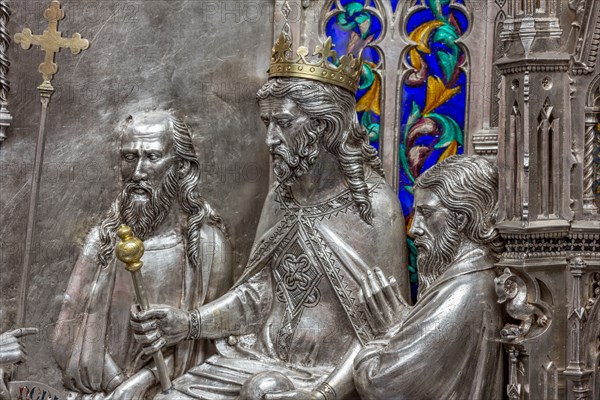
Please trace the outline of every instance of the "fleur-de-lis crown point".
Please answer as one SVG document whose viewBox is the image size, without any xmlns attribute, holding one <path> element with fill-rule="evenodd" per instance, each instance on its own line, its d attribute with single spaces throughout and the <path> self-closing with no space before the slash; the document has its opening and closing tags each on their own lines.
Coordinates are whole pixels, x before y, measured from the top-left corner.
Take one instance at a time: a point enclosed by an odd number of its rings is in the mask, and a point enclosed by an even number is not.
<svg viewBox="0 0 600 400">
<path fill-rule="evenodd" d="M 309 60 L 310 50 L 306 47 L 300 45 L 293 56 L 292 50 L 293 44 L 290 38 L 282 31 L 275 43 L 272 50 L 271 64 L 268 73 L 269 79 L 279 77 L 300 78 L 313 80 L 335 85 L 343 88 L 353 93 L 357 91 L 362 70 L 362 57 L 349 54 L 338 57 L 330 36 L 323 43 L 316 46 Z"/>
<path fill-rule="evenodd" d="M 337 55 L 337 51 L 333 50 L 333 46 L 331 37 L 327 37 L 326 41 L 323 44 L 323 46 L 319 45 L 316 46 L 315 49 L 314 55 L 319 55 L 321 56 L 323 60 L 328 60 L 329 58 L 334 59 L 336 59 Z"/>
</svg>

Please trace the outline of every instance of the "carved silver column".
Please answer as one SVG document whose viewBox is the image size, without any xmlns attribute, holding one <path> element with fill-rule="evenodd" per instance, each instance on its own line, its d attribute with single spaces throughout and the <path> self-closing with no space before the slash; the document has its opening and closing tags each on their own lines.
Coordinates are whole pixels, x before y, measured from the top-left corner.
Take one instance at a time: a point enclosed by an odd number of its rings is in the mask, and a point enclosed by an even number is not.
<svg viewBox="0 0 600 400">
<path fill-rule="evenodd" d="M 559 380 L 557 367 L 553 360 L 549 360 L 546 364 L 541 366 L 541 371 L 542 379 L 541 383 L 543 388 L 541 392 L 544 400 L 559 400 L 558 393 L 558 386 Z"/>
<path fill-rule="evenodd" d="M 0 143 L 6 138 L 6 132 L 12 121 L 12 117 L 8 109 L 8 103 L 7 99 L 10 88 L 10 83 L 7 77 L 10 65 L 7 54 L 10 42 L 10 38 L 7 27 L 11 12 L 7 0 L 0 0 Z"/>
<path fill-rule="evenodd" d="M 595 198 L 593 190 L 593 185 L 596 179 L 596 166 L 594 162 L 594 151 L 596 147 L 596 135 L 597 115 L 590 113 L 586 113 L 584 152 L 584 164 L 583 168 L 584 174 L 583 189 L 583 210 L 584 214 L 598 214 L 598 209 L 594 202 Z"/>
<path fill-rule="evenodd" d="M 588 395 L 590 391 L 589 382 L 591 375 L 593 371 L 585 369 L 586 365 L 584 357 L 585 352 L 584 331 L 584 325 L 587 319 L 587 310 L 582 304 L 582 275 L 586 265 L 582 258 L 576 257 L 569 263 L 569 271 L 571 275 L 572 287 L 571 303 L 568 316 L 569 326 L 568 335 L 569 351 L 569 363 L 564 374 L 570 382 L 571 387 L 567 393 L 568 399 L 581 400 L 588 400 Z"/>
<path fill-rule="evenodd" d="M 510 366 L 509 367 L 509 381 L 506 392 L 509 400 L 521 400 L 522 385 L 518 382 L 519 364 L 520 363 L 519 358 L 520 352 L 517 346 L 511 346 L 508 350 Z"/>
</svg>

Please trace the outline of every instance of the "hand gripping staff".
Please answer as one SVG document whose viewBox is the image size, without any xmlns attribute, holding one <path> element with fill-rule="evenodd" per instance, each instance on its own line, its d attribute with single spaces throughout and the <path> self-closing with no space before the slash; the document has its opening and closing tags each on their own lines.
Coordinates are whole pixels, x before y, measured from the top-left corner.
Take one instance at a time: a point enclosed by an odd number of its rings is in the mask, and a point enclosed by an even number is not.
<svg viewBox="0 0 600 400">
<path fill-rule="evenodd" d="M 150 308 L 142 278 L 141 268 L 143 264 L 140 260 L 144 253 L 144 246 L 142 241 L 133 235 L 130 227 L 126 225 L 121 225 L 118 230 L 117 234 L 121 241 L 116 245 L 115 252 L 118 259 L 125 264 L 125 267 L 131 274 L 136 295 L 137 302 L 143 311 L 148 310 Z M 159 350 L 152 355 L 158 372 L 160 382 L 163 392 L 168 392 L 172 387 L 162 352 Z"/>
</svg>

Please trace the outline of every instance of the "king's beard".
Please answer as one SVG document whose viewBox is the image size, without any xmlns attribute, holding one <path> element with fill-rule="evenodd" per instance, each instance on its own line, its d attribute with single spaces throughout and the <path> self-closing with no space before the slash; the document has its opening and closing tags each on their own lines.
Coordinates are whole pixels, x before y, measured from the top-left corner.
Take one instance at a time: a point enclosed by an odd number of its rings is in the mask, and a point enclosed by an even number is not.
<svg viewBox="0 0 600 400">
<path fill-rule="evenodd" d="M 280 183 L 290 186 L 300 177 L 307 173 L 312 165 L 314 164 L 319 153 L 319 144 L 317 138 L 317 134 L 311 131 L 309 124 L 305 124 L 295 137 L 295 148 L 293 152 L 290 148 L 283 144 L 272 146 L 270 150 L 273 160 L 273 171 L 275 176 Z"/>
<path fill-rule="evenodd" d="M 456 258 L 461 240 L 458 227 L 458 221 L 455 215 L 450 214 L 447 219 L 441 235 L 432 238 L 426 237 L 420 237 L 415 239 L 415 243 L 419 246 L 417 261 L 420 294 L 426 289 L 433 284 L 435 280 L 447 270 Z"/>
<path fill-rule="evenodd" d="M 178 185 L 175 169 L 171 168 L 163 180 L 160 188 L 153 188 L 147 181 L 131 182 L 127 182 L 124 186 L 119 196 L 118 201 L 120 201 L 120 214 L 122 223 L 130 226 L 134 235 L 143 240 L 153 233 L 158 226 L 163 222 L 167 215 L 175 197 Z M 136 199 L 136 195 L 132 192 L 137 189 L 144 189 L 148 198 L 146 201 Z"/>
</svg>

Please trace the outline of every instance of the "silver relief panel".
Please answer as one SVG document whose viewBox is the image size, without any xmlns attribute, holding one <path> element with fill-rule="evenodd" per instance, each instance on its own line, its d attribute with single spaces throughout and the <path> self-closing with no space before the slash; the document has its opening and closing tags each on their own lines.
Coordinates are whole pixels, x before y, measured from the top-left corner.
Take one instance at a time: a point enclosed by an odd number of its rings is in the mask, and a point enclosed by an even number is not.
<svg viewBox="0 0 600 400">
<path fill-rule="evenodd" d="M 156 107 L 179 109 L 191 127 L 200 163 L 200 192 L 226 220 L 234 251 L 232 255 L 235 274 L 239 275 L 249 253 L 269 179 L 268 150 L 265 146 L 255 93 L 265 80 L 272 40 L 272 5 L 264 3 L 258 11 L 253 2 L 214 2 L 180 1 L 170 2 L 133 0 L 122 2 L 66 2 L 62 5 L 67 17 L 59 25 L 64 37 L 78 31 L 91 42 L 90 53 L 73 57 L 69 51 L 59 53 L 56 60 L 60 70 L 52 81 L 56 89 L 48 117 L 45 159 L 32 249 L 26 325 L 40 328 L 38 337 L 24 339 L 31 361 L 19 367 L 15 378 L 36 380 L 54 387 L 61 387 L 61 372 L 49 351 L 53 334 L 71 271 L 82 250 L 87 233 L 102 220 L 121 187 L 119 169 L 120 161 L 118 128 L 127 115 Z M 2 278 L 0 282 L 2 331 L 13 329 L 18 307 L 18 283 L 20 278 L 29 192 L 39 114 L 39 98 L 36 87 L 41 82 L 37 67 L 43 60 L 43 53 L 36 49 L 25 51 L 13 43 L 9 49 L 11 91 L 8 98 L 14 119 L 0 150 L 2 216 L 0 224 Z M 48 26 L 42 14 L 49 3 L 37 0 L 11 2 L 12 15 L 7 28 L 11 36 L 26 27 L 39 34 Z"/>
<path fill-rule="evenodd" d="M 273 355 L 301 364 L 295 340 L 319 338 L 315 354 L 327 359 L 338 340 L 327 339 L 327 325 L 315 330 L 302 324 L 315 316 L 348 319 L 348 313 L 356 312 L 358 319 L 339 328 L 369 341 L 385 321 L 368 313 L 343 296 L 324 308 L 337 261 L 356 262 L 345 249 L 310 239 L 323 232 L 322 225 L 352 214 L 345 197 L 305 212 L 296 223 L 292 219 L 299 211 L 285 190 L 268 191 L 269 174 L 273 175 L 255 94 L 265 81 L 273 35 L 281 30 L 283 1 L 268 2 L 234 1 L 130 1 L 116 2 L 73 1 L 62 4 L 67 16 L 60 26 L 65 37 L 79 31 L 92 45 L 76 58 L 59 52 L 54 96 L 48 120 L 46 150 L 31 259 L 26 325 L 40 328 L 37 336 L 20 337 L 29 354 L 28 362 L 17 367 L 14 379 L 42 382 L 63 391 L 63 374 L 50 351 L 68 282 L 91 229 L 102 221 L 121 188 L 119 128 L 127 115 L 154 108 L 178 108 L 190 125 L 201 166 L 200 192 L 222 217 L 231 237 L 234 276 L 240 276 L 245 265 L 260 265 L 260 253 L 275 248 L 273 276 L 250 285 L 272 284 L 274 315 L 259 314 L 273 324 L 265 333 Z M 500 356 L 509 374 L 500 384 L 502 395 L 511 399 L 594 399 L 600 396 L 599 299 L 598 132 L 600 66 L 597 62 L 600 6 L 596 1 L 568 0 L 492 0 L 464 2 L 472 14 L 470 31 L 461 44 L 469 57 L 470 76 L 466 150 L 498 160 L 499 211 L 497 225 L 506 247 L 486 288 L 494 290 L 486 300 L 491 308 L 505 307 L 505 318 L 496 324 L 489 343 L 505 345 Z M 5 341 L 14 344 L 27 211 L 39 111 L 37 67 L 43 56 L 38 50 L 23 51 L 13 43 L 8 49 L 10 81 L 9 108 L 13 119 L 0 146 L 0 269 L 0 332 L 10 332 Z M 376 45 L 382 52 L 381 73 L 389 83 L 398 80 L 399 58 L 411 45 L 399 29 L 407 16 L 389 12 L 392 2 L 374 1 L 387 32 Z M 332 1 L 293 1 L 289 2 L 288 22 L 293 36 L 305 38 L 312 48 L 319 41 Z M 382 110 L 384 144 L 381 153 L 388 179 L 395 185 L 398 153 L 393 139 L 398 119 L 398 85 L 385 87 Z M 25 27 L 41 33 L 48 23 L 42 17 L 46 1 L 11 1 L 11 20 L 0 14 L 11 36 Z M 267 220 L 265 226 L 276 225 L 272 244 L 250 251 L 267 193 L 281 221 Z M 252 399 L 266 384 L 290 391 L 295 385 L 274 372 L 266 377 L 258 375 L 240 394 Z M 218 344 L 220 353 L 257 347 L 257 337 L 234 334 Z M 388 356 L 374 344 L 371 354 L 361 354 L 368 363 L 355 365 L 355 375 L 367 370 L 370 357 Z M 188 335 L 199 337 L 203 315 L 193 315 Z M 422 0 L 399 0 L 398 11 L 422 7 Z M 335 395 L 338 381 L 318 387 L 325 399 Z M 389 308 L 399 318 L 414 308 L 397 303 Z M 227 320 L 231 327 L 250 326 L 257 321 Z M 403 365 L 405 352 L 386 360 L 391 365 Z M 376 390 L 395 390 L 384 377 Z M 429 368 L 428 361 L 407 366 Z M 0 73 L 8 66 L 1 58 Z M 170 275 L 168 285 L 180 278 Z"/>
</svg>

